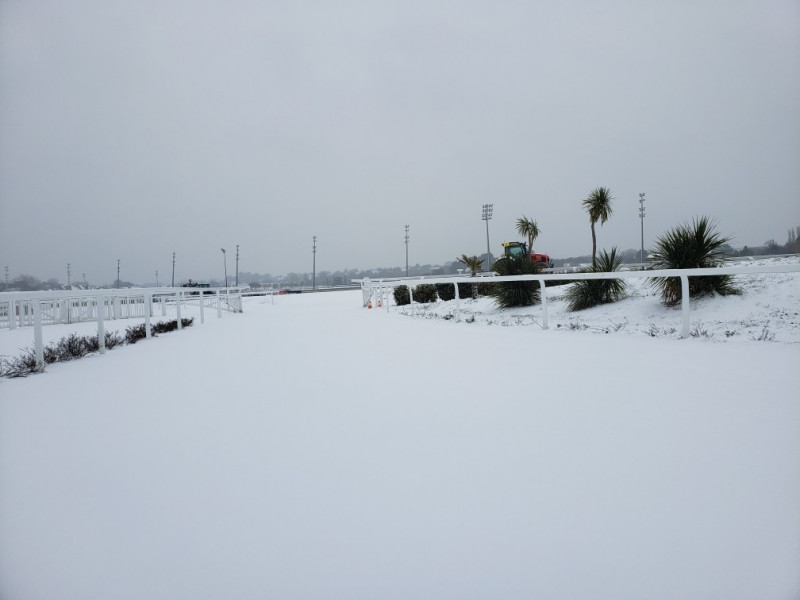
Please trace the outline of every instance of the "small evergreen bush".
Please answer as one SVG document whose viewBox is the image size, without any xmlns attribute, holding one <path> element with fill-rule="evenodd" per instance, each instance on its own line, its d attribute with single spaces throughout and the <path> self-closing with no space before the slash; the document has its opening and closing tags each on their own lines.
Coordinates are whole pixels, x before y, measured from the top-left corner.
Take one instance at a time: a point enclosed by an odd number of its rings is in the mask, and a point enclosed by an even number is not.
<svg viewBox="0 0 800 600">
<path fill-rule="evenodd" d="M 455 299 L 455 288 L 454 284 L 448 283 L 443 283 L 439 284 L 436 284 L 436 289 L 439 299 L 443 301 L 449 301 Z"/>
<path fill-rule="evenodd" d="M 488 293 L 493 297 L 496 304 L 503 308 L 532 305 L 540 301 L 540 287 L 538 281 L 512 281 L 492 283 Z M 498 275 L 503 276 L 536 274 L 540 272 L 540 267 L 525 256 L 501 258 L 493 264 L 493 269 Z"/>
<path fill-rule="evenodd" d="M 577 280 L 565 293 L 568 311 L 576 311 L 619 300 L 625 293 L 626 286 L 624 281 L 620 279 L 590 279 L 586 280 Z M 614 246 L 609 254 L 603 249 L 598 258 L 594 272 L 613 272 L 618 270 L 621 263 L 621 256 L 617 254 L 617 250 Z M 591 268 L 584 272 L 593 272 Z"/>
<path fill-rule="evenodd" d="M 404 285 L 395 287 L 393 291 L 393 295 L 396 305 L 401 306 L 410 304 L 409 288 Z"/>
<path fill-rule="evenodd" d="M 436 285 L 424 283 L 426 284 L 420 284 L 415 287 L 413 293 L 413 298 L 415 302 L 424 303 L 434 303 L 437 299 L 437 292 Z"/>
<path fill-rule="evenodd" d="M 146 328 L 146 323 L 141 323 L 143 324 L 126 328 L 125 339 L 126 343 L 130 344 L 134 344 L 138 341 L 146 338 L 147 333 Z"/>
<path fill-rule="evenodd" d="M 653 269 L 676 269 L 709 268 L 721 266 L 725 261 L 725 246 L 732 240 L 728 237 L 723 237 L 714 231 L 715 225 L 706 216 L 693 220 L 692 225 L 686 224 L 676 227 L 658 239 L 653 254 Z M 741 289 L 734 285 L 732 275 L 714 275 L 716 276 L 688 277 L 690 298 L 715 293 L 722 295 L 741 295 Z M 652 285 L 660 291 L 663 303 L 669 306 L 679 303 L 683 297 L 680 277 L 663 277 L 651 279 Z"/>
</svg>

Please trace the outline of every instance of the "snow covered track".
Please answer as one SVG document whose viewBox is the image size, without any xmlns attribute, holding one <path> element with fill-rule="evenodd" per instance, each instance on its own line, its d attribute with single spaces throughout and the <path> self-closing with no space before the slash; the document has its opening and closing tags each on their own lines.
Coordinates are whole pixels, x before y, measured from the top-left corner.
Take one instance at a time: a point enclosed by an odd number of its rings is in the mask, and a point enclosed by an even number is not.
<svg viewBox="0 0 800 600">
<path fill-rule="evenodd" d="M 597 336 L 584 332 L 535 331 L 522 327 L 473 327 L 360 309 L 360 291 L 246 299 L 244 313 L 76 362 L 52 365 L 43 376 L 0 381 L 0 599 L 173 599 L 440 598 L 789 599 L 800 595 L 800 407 L 797 400 L 799 344 L 709 344 L 648 337 Z"/>
</svg>

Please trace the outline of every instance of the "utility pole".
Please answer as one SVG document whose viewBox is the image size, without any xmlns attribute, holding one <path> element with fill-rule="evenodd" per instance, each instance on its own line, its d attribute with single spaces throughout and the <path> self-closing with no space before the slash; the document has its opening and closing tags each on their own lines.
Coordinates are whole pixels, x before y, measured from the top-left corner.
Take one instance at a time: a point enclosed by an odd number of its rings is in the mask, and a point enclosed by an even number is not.
<svg viewBox="0 0 800 600">
<path fill-rule="evenodd" d="M 317 247 L 317 236 L 313 236 L 313 240 L 312 251 L 313 255 L 312 270 L 312 290 L 316 289 L 315 279 L 315 275 L 316 269 L 315 263 Z"/>
<path fill-rule="evenodd" d="M 482 207 L 482 218 L 486 223 L 487 248 L 486 267 L 486 271 L 489 271 L 490 267 L 490 252 L 489 235 L 489 231 L 488 224 L 492 217 L 493 208 L 493 204 L 483 204 Z"/>
<path fill-rule="evenodd" d="M 67 263 L 67 278 L 68 280 L 67 289 L 71 289 L 71 267 L 70 263 Z"/>
<path fill-rule="evenodd" d="M 235 284 L 238 288 L 239 282 L 239 276 L 238 278 L 239 270 L 239 246 L 237 243 L 236 248 L 236 269 Z"/>
<path fill-rule="evenodd" d="M 224 261 L 225 286 L 227 289 L 228 285 L 227 270 L 227 265 L 226 250 L 223 248 L 221 248 L 221 252 L 223 253 Z"/>
<path fill-rule="evenodd" d="M 405 225 L 405 236 L 406 264 L 406 277 L 410 276 L 409 275 L 408 257 L 409 235 L 409 225 Z"/>
<path fill-rule="evenodd" d="M 5 286 L 4 291 L 8 291 L 9 285 L 9 267 L 5 265 Z"/>
<path fill-rule="evenodd" d="M 159 273 L 158 270 L 155 270 L 156 286 L 158 289 L 159 285 L 158 277 Z"/>
<path fill-rule="evenodd" d="M 175 266 L 176 254 L 177 253 L 173 252 L 172 261 L 172 276 L 171 287 L 175 287 Z"/>
<path fill-rule="evenodd" d="M 120 287 L 120 259 L 117 259 L 117 275 L 116 288 L 119 289 Z"/>
<path fill-rule="evenodd" d="M 640 263 L 644 264 L 643 254 L 644 250 L 643 235 L 643 226 L 645 214 L 645 208 L 644 204 L 645 200 L 645 193 L 639 193 L 639 204 L 640 202 L 639 212 L 641 223 L 641 246 Z"/>
</svg>

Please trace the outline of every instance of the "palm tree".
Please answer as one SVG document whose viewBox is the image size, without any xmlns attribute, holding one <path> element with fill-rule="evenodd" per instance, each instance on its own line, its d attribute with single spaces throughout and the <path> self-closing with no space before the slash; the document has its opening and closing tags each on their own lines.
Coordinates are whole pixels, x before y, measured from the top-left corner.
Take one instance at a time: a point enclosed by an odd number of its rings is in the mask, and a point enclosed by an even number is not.
<svg viewBox="0 0 800 600">
<path fill-rule="evenodd" d="M 583 200 L 582 204 L 589 214 L 592 236 L 592 270 L 596 270 L 596 242 L 595 223 L 600 221 L 601 225 L 605 223 L 612 212 L 611 202 L 612 198 L 610 189 L 603 187 L 599 187 L 592 191 L 587 198 Z"/>
<path fill-rule="evenodd" d="M 528 237 L 528 252 L 533 253 L 533 243 L 541 232 L 536 221 L 529 219 L 525 216 L 521 218 L 517 219 L 517 231 L 520 235 Z"/>
<path fill-rule="evenodd" d="M 470 271 L 471 277 L 475 277 L 482 268 L 483 262 L 479 257 L 475 256 L 470 257 L 465 254 L 461 254 L 463 255 L 456 260 L 465 265 Z M 473 299 L 477 299 L 478 295 L 478 284 L 473 282 L 471 290 Z"/>
</svg>

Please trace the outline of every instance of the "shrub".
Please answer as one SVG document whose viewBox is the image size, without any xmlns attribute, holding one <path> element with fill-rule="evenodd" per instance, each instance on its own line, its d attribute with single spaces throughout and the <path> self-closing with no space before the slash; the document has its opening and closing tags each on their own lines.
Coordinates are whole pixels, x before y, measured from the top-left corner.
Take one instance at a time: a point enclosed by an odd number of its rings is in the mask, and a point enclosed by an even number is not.
<svg viewBox="0 0 800 600">
<path fill-rule="evenodd" d="M 477 283 L 458 283 L 458 290 L 459 298 L 463 299 L 477 297 L 479 292 Z"/>
<path fill-rule="evenodd" d="M 439 299 L 443 301 L 449 301 L 455 299 L 455 288 L 454 284 L 448 283 L 444 283 L 440 284 L 436 284 L 436 289 Z"/>
<path fill-rule="evenodd" d="M 413 293 L 413 300 L 420 303 L 431 303 L 437 301 L 437 292 L 436 285 L 424 283 L 426 284 L 420 284 L 415 287 Z"/>
<path fill-rule="evenodd" d="M 600 304 L 615 302 L 624 295 L 626 286 L 623 280 L 617 279 L 589 279 L 585 280 L 577 280 L 565 293 L 568 311 L 577 311 L 596 306 Z M 621 263 L 621 257 L 617 252 L 617 248 L 613 247 L 609 255 L 604 249 L 599 255 L 594 272 L 612 272 L 617 271 Z M 584 272 L 593 272 L 591 268 Z"/>
<path fill-rule="evenodd" d="M 116 332 L 105 332 L 105 349 L 112 349 L 115 347 L 124 343 L 124 339 Z"/>
<path fill-rule="evenodd" d="M 146 325 L 147 324 L 143 323 L 139 325 L 126 328 L 125 339 L 126 343 L 133 344 L 142 339 L 145 339 L 147 334 L 146 329 Z"/>
<path fill-rule="evenodd" d="M 658 239 L 653 254 L 653 266 L 657 269 L 676 269 L 709 268 L 720 266 L 725 262 L 724 247 L 730 242 L 730 238 L 721 236 L 714 231 L 715 226 L 706 216 L 692 221 L 691 225 L 687 224 L 681 225 L 668 232 Z M 733 282 L 733 277 L 729 275 L 715 275 L 700 277 L 689 277 L 689 296 L 694 297 L 715 293 L 722 295 L 739 295 L 741 291 Z M 661 293 L 662 301 L 667 305 L 676 305 L 682 298 L 681 278 L 675 277 L 652 278 L 651 284 Z"/>
<path fill-rule="evenodd" d="M 13 357 L 9 359 L 4 358 L 0 359 L 0 376 L 10 378 L 26 377 L 28 375 L 39 371 L 36 361 L 35 353 L 33 349 L 25 348 L 19 357 Z"/>
<path fill-rule="evenodd" d="M 84 337 L 73 333 L 61 339 L 56 346 L 56 350 L 59 361 L 66 361 L 85 356 L 88 352 Z"/>
<path fill-rule="evenodd" d="M 394 287 L 393 294 L 396 305 L 401 306 L 410 304 L 409 288 L 405 285 Z"/>
<path fill-rule="evenodd" d="M 540 301 L 540 289 L 538 281 L 513 281 L 492 283 L 488 291 L 489 295 L 493 297 L 496 304 L 503 308 L 532 305 Z M 531 261 L 526 256 L 502 258 L 493 265 L 493 269 L 498 275 L 503 276 L 535 274 L 540 272 L 539 266 Z"/>
</svg>

